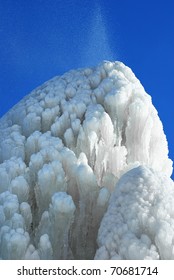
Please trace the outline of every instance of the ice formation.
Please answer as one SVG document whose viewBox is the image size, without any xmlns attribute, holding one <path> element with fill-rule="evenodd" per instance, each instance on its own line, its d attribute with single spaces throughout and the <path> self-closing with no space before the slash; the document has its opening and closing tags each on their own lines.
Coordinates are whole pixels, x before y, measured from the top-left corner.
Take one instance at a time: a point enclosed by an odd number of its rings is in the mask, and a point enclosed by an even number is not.
<svg viewBox="0 0 174 280">
<path fill-rule="evenodd" d="M 52 79 L 33 91 L 1 118 L 0 123 L 0 259 L 7 259 L 174 259 L 174 184 L 170 177 L 172 173 L 172 162 L 168 157 L 168 147 L 161 122 L 149 96 L 130 69 L 120 62 L 113 62 L 105 61 L 96 67 L 69 71 L 63 75 Z"/>
<path fill-rule="evenodd" d="M 151 169 L 144 166 L 140 166 L 129 171 L 121 177 L 111 197 L 108 209 L 101 223 L 98 236 L 98 243 L 100 247 L 97 251 L 96 255 L 96 259 L 163 259 L 174 259 L 174 249 L 173 245 L 174 229 L 174 186 L 172 180 L 155 172 Z"/>
</svg>

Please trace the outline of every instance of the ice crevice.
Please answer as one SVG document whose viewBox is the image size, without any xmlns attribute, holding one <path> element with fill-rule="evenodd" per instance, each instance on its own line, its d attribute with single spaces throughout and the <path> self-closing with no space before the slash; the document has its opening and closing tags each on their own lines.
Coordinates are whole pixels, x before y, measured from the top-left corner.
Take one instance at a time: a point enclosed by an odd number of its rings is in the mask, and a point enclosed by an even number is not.
<svg viewBox="0 0 174 280">
<path fill-rule="evenodd" d="M 0 119 L 0 259 L 7 259 L 174 259 L 174 254 L 174 189 L 173 182 L 170 178 L 172 171 L 172 162 L 168 157 L 168 147 L 162 124 L 149 96 L 130 68 L 118 61 L 114 62 L 104 61 L 95 67 L 82 69 L 72 70 L 61 76 L 55 77 L 34 90 L 17 104 Z"/>
</svg>

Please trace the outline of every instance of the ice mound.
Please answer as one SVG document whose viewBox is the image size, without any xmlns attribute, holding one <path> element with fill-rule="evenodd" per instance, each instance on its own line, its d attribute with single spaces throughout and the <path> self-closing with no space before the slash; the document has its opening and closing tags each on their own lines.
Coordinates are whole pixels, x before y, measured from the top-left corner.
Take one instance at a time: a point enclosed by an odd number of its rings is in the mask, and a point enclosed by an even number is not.
<svg viewBox="0 0 174 280">
<path fill-rule="evenodd" d="M 76 70 L 72 70 L 45 83 L 33 91 L 22 100 L 0 119 L 0 258 L 5 259 L 84 259 L 103 258 L 142 258 L 167 259 L 173 258 L 173 243 L 174 235 L 172 226 L 173 220 L 172 207 L 164 206 L 162 196 L 171 205 L 173 189 L 173 182 L 168 179 L 172 173 L 172 162 L 168 157 L 168 147 L 161 122 L 149 96 L 131 70 L 120 62 L 113 62 L 105 61 L 96 67 Z M 145 208 L 149 214 L 154 211 L 153 216 L 159 226 L 148 225 L 148 229 L 142 226 Z M 131 200 L 129 205 L 131 210 L 121 223 L 121 214 L 128 200 L 129 195 Z M 163 229 L 163 222 L 167 224 L 167 233 L 170 238 L 162 243 Z M 141 208 L 138 218 L 132 207 L 135 203 L 135 209 Z M 141 207 L 141 201 L 145 204 L 144 195 L 147 191 L 147 205 Z M 124 251 L 124 244 L 129 244 L 129 251 Z M 116 234 L 122 244 L 117 246 Z M 116 221 L 112 221 L 112 210 Z M 160 215 L 164 208 L 166 215 Z M 153 177 L 151 184 L 148 176 Z M 124 201 L 119 202 L 122 196 Z"/>
<path fill-rule="evenodd" d="M 97 251 L 96 255 L 96 259 L 174 259 L 174 184 L 172 180 L 163 176 L 144 166 L 140 166 L 129 171 L 121 177 L 111 197 L 108 209 L 101 223 L 98 236 L 98 243 L 100 247 Z"/>
</svg>

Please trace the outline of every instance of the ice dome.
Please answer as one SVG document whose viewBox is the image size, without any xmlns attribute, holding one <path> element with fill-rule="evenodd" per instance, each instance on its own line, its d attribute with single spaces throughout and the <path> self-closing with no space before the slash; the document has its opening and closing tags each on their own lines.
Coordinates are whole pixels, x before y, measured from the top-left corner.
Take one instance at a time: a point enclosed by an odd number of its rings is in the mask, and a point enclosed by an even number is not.
<svg viewBox="0 0 174 280">
<path fill-rule="evenodd" d="M 96 67 L 72 70 L 61 76 L 55 77 L 34 90 L 23 99 L 0 119 L 0 259 L 110 259 L 114 258 L 125 259 L 174 259 L 174 254 L 174 194 L 174 185 L 170 177 L 172 173 L 172 162 L 168 157 L 168 147 L 162 124 L 149 96 L 131 70 L 121 62 L 114 62 L 104 61 Z M 155 226 L 149 223 L 143 227 L 144 215 L 150 213 L 155 221 Z M 124 217 L 123 212 L 129 201 L 130 212 Z M 141 209 L 138 216 L 137 209 Z"/>
</svg>

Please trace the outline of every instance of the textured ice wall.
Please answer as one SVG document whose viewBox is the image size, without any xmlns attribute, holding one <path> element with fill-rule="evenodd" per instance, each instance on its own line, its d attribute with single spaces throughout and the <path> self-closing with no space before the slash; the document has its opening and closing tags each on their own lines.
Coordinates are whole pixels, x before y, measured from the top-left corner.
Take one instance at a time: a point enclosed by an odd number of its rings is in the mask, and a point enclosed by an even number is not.
<svg viewBox="0 0 174 280">
<path fill-rule="evenodd" d="M 117 194 L 117 180 L 130 169 L 143 165 L 169 178 L 172 172 L 172 163 L 168 156 L 168 148 L 162 125 L 156 110 L 152 104 L 151 99 L 130 69 L 120 62 L 109 62 L 105 61 L 96 67 L 69 71 L 62 76 L 54 78 L 33 91 L 7 113 L 0 121 L 0 258 L 5 259 L 30 259 L 34 258 L 49 259 L 90 259 L 94 258 L 98 246 L 105 246 L 105 240 L 102 235 L 102 226 L 106 221 L 107 213 L 101 225 L 101 220 L 108 207 L 109 198 L 111 193 Z M 108 248 L 107 256 L 97 251 L 96 258 L 104 257 L 109 258 L 113 257 Z M 111 196 L 108 211 L 113 204 L 113 200 Z M 122 259 L 127 257 L 115 251 Z M 165 258 L 173 255 L 162 255 L 158 257 Z M 99 236 L 97 245 L 97 235 L 100 224 Z M 146 258 L 146 254 L 136 256 Z M 114 225 L 108 225 L 112 229 Z"/>
</svg>

